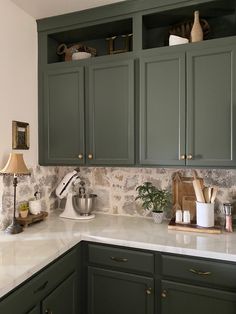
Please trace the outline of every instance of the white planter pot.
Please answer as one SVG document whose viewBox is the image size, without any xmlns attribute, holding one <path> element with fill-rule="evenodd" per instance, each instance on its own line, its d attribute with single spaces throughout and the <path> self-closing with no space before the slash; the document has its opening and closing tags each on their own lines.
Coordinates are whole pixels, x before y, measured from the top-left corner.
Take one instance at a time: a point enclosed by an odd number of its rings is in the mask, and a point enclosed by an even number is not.
<svg viewBox="0 0 236 314">
<path fill-rule="evenodd" d="M 164 215 L 164 213 L 162 212 L 152 212 L 152 216 L 153 218 L 155 223 L 160 223 L 158 224 L 162 223 Z"/>
</svg>

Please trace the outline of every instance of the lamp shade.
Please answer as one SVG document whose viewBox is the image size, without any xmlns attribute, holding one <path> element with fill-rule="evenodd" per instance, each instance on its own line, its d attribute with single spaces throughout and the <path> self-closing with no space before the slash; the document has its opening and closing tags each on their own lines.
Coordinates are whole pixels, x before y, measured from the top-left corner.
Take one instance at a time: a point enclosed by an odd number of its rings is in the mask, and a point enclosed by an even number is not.
<svg viewBox="0 0 236 314">
<path fill-rule="evenodd" d="M 10 153 L 10 155 L 6 165 L 5 166 L 0 172 L 0 174 L 5 175 L 9 174 L 10 175 L 30 175 L 30 172 L 25 163 L 23 158 L 23 154 L 17 153 Z"/>
</svg>

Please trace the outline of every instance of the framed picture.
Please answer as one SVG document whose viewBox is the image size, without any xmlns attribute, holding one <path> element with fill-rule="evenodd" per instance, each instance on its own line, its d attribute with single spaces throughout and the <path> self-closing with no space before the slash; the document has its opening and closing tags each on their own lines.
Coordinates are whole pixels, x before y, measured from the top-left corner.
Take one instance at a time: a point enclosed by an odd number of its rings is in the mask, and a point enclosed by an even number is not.
<svg viewBox="0 0 236 314">
<path fill-rule="evenodd" d="M 18 149 L 25 150 L 29 149 L 29 124 L 24 122 L 14 121 L 12 121 L 12 148 L 14 149 Z"/>
</svg>

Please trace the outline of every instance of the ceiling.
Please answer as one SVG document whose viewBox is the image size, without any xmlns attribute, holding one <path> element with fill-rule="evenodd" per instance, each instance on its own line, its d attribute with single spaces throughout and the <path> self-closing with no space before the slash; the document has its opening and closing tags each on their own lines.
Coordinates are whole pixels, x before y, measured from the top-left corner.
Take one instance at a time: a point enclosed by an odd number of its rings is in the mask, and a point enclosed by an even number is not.
<svg viewBox="0 0 236 314">
<path fill-rule="evenodd" d="M 32 16 L 37 19 L 73 12 L 87 9 L 117 2 L 125 1 L 127 0 L 10 0 L 13 2 L 19 7 Z"/>
</svg>

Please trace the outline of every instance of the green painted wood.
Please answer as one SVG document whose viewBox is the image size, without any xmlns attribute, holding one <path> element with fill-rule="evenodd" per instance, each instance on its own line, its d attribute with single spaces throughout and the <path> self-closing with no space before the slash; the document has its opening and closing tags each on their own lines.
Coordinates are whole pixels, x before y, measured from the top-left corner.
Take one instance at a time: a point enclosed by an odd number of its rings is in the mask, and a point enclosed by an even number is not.
<svg viewBox="0 0 236 314">
<path fill-rule="evenodd" d="M 131 274 L 96 268 L 94 267 L 88 267 L 88 314 L 129 314 L 133 313 L 138 314 L 154 314 L 154 294 L 153 296 L 154 281 L 152 278 Z M 146 293 L 146 289 L 150 289 L 151 293 L 150 295 Z"/>
<path fill-rule="evenodd" d="M 40 306 L 38 305 L 33 308 L 28 312 L 26 313 L 29 314 L 40 314 L 41 313 L 40 310 Z"/>
<path fill-rule="evenodd" d="M 154 51 L 153 57 L 142 57 L 140 63 L 140 157 L 140 163 L 144 165 L 184 165 L 186 161 L 180 160 L 180 156 L 185 153 L 185 56 L 182 52 L 159 55 Z"/>
<path fill-rule="evenodd" d="M 203 49 L 195 49 L 192 45 L 192 50 L 187 53 L 187 110 L 188 114 L 187 121 L 187 142 L 186 153 L 193 155 L 193 160 L 187 160 L 187 165 L 194 166 L 236 166 L 236 145 L 235 141 L 236 135 L 236 128 L 235 124 L 236 118 L 236 81 L 236 51 L 234 45 L 223 47 L 215 47 Z"/>
<path fill-rule="evenodd" d="M 118 165 L 122 164 L 125 165 L 134 164 L 134 60 L 127 60 L 108 63 L 97 64 L 89 66 L 89 81 L 87 121 L 88 121 L 86 130 L 87 134 L 87 163 L 95 165 L 101 164 L 106 165 L 114 164 Z M 92 154 L 93 158 L 88 160 L 88 154 Z"/>
<path fill-rule="evenodd" d="M 84 155 L 84 79 L 83 68 L 78 67 L 76 68 L 58 69 L 58 70 L 44 72 L 44 93 L 43 114 L 41 114 L 41 127 L 44 132 L 40 148 L 44 150 L 44 156 L 43 160 L 40 160 L 40 164 L 47 165 L 75 165 L 84 164 L 84 159 L 80 160 L 77 155 L 81 154 Z"/>
<path fill-rule="evenodd" d="M 235 314 L 236 308 L 236 293 L 232 293 L 224 291 L 213 289 L 200 287 L 167 281 L 163 280 L 162 283 L 162 293 L 165 293 L 166 297 L 162 297 L 161 306 L 162 308 L 161 313 L 164 314 L 190 314 L 207 314 L 211 313 L 218 314 Z"/>
<path fill-rule="evenodd" d="M 42 301 L 42 313 L 47 313 L 66 314 L 64 313 L 76 314 L 78 313 L 77 304 L 77 277 L 75 273 L 73 273 L 66 279 L 49 295 Z"/>
</svg>

